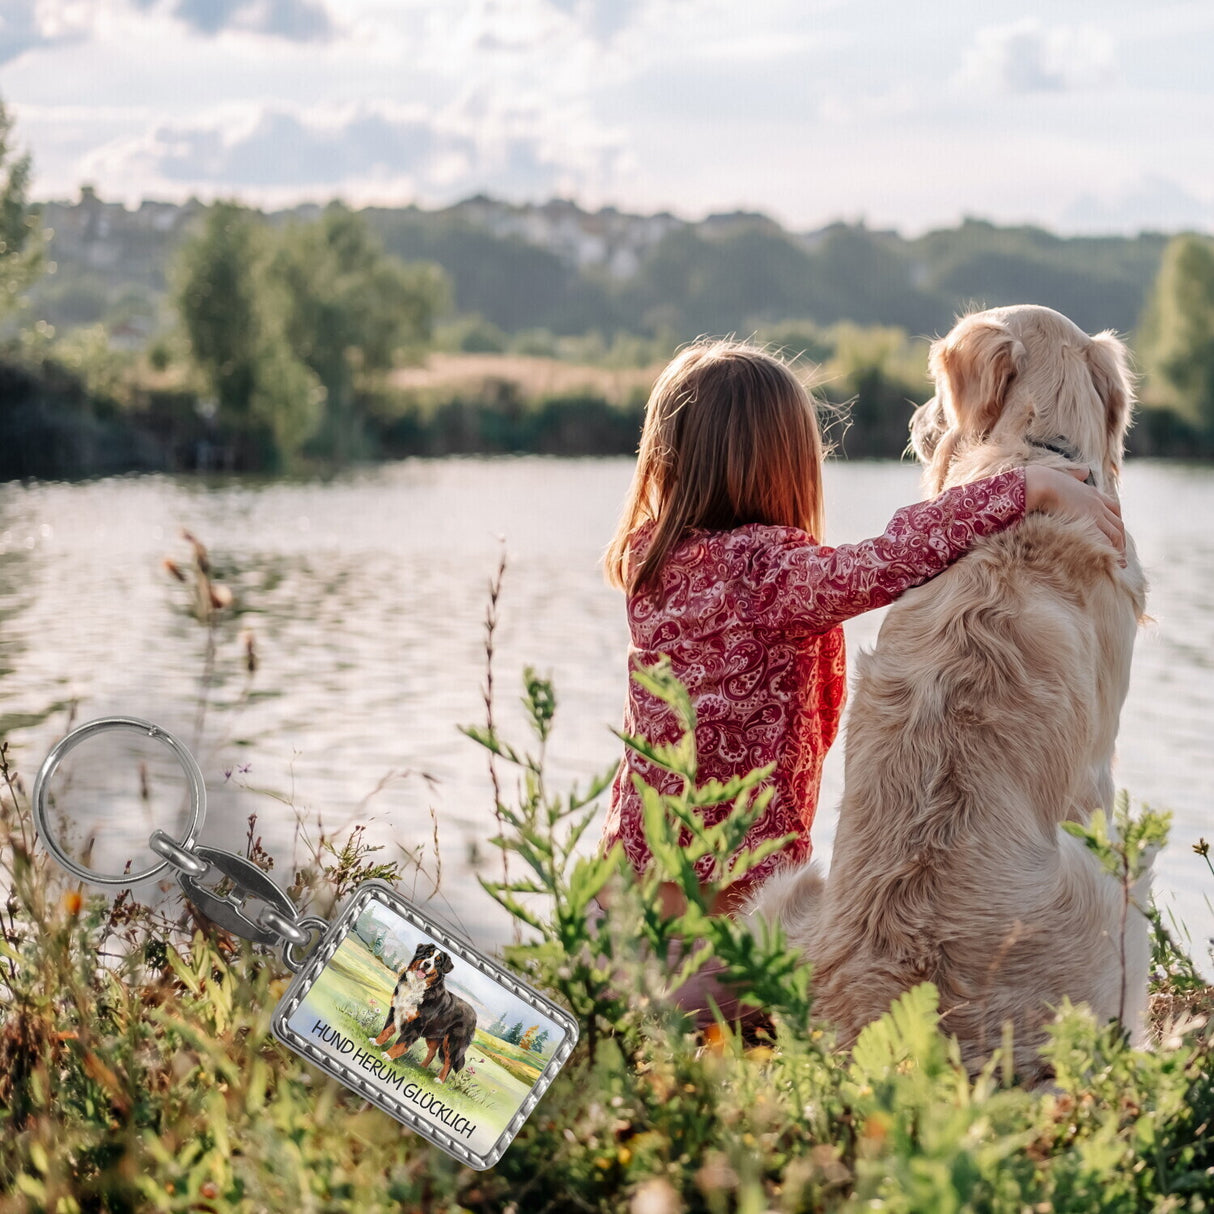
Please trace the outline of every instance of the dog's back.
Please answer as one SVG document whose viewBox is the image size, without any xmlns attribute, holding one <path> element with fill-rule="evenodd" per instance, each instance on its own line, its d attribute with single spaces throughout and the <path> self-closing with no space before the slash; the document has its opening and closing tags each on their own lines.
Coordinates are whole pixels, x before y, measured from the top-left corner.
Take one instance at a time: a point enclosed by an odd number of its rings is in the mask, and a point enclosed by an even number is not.
<svg viewBox="0 0 1214 1214">
<path fill-rule="evenodd" d="M 1031 1077 L 1044 1023 L 1064 996 L 1091 1004 L 1099 1017 L 1134 1017 L 1136 1007 L 1125 1007 L 1120 950 L 1121 890 L 1059 823 L 1112 805 L 1111 757 L 1145 587 L 1134 558 L 1124 570 L 1092 526 L 1044 513 L 979 543 L 968 556 L 891 607 L 872 653 L 861 655 L 848 723 L 843 800 L 829 880 L 803 872 L 775 880 L 759 895 L 758 910 L 779 918 L 813 963 L 816 1011 L 850 1039 L 907 987 L 931 979 L 940 990 L 946 1028 L 959 1037 L 966 1063 L 975 1069 L 1000 1041 L 1005 1020 L 1013 1022 L 1019 1070 Z M 1024 373 L 1031 360 L 1052 358 L 1064 338 L 1082 358 L 1092 340 L 1046 309 L 1003 310 L 977 319 L 989 341 L 970 342 L 971 362 L 950 357 L 973 333 L 952 334 L 932 351 L 939 396 L 916 418 L 932 491 L 1036 460 L 1062 465 L 1064 457 L 1026 441 L 1098 408 L 1099 418 L 1067 423 L 1085 436 L 1078 453 L 1109 491 L 1115 481 L 1130 401 L 1124 369 L 1114 354 L 1112 386 L 1102 394 L 1096 373 L 1084 382 L 1055 368 L 1035 377 Z M 966 386 L 998 405 L 995 415 L 969 407 Z M 1145 971 L 1141 925 L 1134 923 L 1133 968 Z M 991 374 L 988 360 L 1014 350 L 1010 373 Z"/>
</svg>

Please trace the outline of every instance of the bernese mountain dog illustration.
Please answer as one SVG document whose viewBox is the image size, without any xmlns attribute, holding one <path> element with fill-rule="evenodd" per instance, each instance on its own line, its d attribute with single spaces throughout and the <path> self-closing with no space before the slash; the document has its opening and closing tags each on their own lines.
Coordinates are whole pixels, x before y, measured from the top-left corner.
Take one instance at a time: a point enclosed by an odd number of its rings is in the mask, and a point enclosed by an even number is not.
<svg viewBox="0 0 1214 1214">
<path fill-rule="evenodd" d="M 377 1046 L 384 1046 L 395 1032 L 398 1040 L 384 1052 L 387 1058 L 394 1060 L 406 1052 L 417 1040 L 424 1038 L 429 1048 L 421 1066 L 427 1068 L 437 1051 L 442 1051 L 442 1066 L 436 1080 L 443 1083 L 451 1071 L 459 1072 L 463 1068 L 466 1052 L 473 1039 L 476 1026 L 476 1013 L 471 1005 L 445 989 L 444 976 L 454 968 L 450 956 L 432 944 L 419 944 L 412 959 L 401 973 L 395 987 L 385 1024 L 379 1034 L 371 1039 Z"/>
</svg>

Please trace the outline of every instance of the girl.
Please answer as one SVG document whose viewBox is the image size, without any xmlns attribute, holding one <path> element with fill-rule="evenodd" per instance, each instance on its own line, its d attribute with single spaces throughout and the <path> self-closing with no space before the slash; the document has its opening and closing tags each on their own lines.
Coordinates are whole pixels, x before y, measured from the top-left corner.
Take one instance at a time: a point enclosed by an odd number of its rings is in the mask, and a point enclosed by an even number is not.
<svg viewBox="0 0 1214 1214">
<path fill-rule="evenodd" d="M 807 861 L 824 755 L 836 736 L 846 689 L 842 621 L 891 601 L 945 569 L 978 539 L 1016 523 L 1029 510 L 1059 511 L 1093 520 L 1122 554 L 1126 543 L 1117 503 L 1082 483 L 1087 469 L 1017 468 L 900 510 L 880 537 L 835 548 L 823 546 L 822 448 L 813 399 L 786 363 L 745 342 L 713 341 L 696 343 L 679 354 L 660 375 L 648 402 L 635 475 L 604 564 L 609 581 L 626 592 L 631 639 L 629 670 L 666 656 L 695 703 L 699 774 L 722 781 L 774 762 L 772 799 L 743 846 L 795 833 L 795 841 L 718 895 L 713 910 L 731 914 L 778 865 Z M 629 750 L 615 778 L 603 835 L 604 850 L 619 839 L 635 871 L 643 872 L 649 860 L 634 776 L 664 792 L 677 792 L 679 781 Z M 680 728 L 668 708 L 629 679 L 624 731 L 659 743 L 677 740 Z M 662 891 L 671 914 L 682 908 L 679 891 L 671 884 Z M 704 812 L 710 826 L 730 812 L 725 803 Z M 703 857 L 701 879 L 710 880 L 712 857 Z"/>
</svg>

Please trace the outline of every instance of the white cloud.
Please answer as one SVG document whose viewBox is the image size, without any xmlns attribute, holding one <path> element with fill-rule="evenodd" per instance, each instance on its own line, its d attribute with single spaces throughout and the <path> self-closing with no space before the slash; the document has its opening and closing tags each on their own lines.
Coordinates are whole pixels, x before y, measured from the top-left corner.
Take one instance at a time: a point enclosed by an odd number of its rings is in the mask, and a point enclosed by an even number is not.
<svg viewBox="0 0 1214 1214">
<path fill-rule="evenodd" d="M 80 41 L 90 36 L 96 15 L 78 0 L 6 0 L 0 19 L 0 64 L 15 59 L 29 51 Z"/>
<path fill-rule="evenodd" d="M 614 151 L 608 142 L 569 144 L 544 112 L 502 108 L 491 99 L 469 100 L 436 116 L 416 106 L 366 105 L 335 112 L 329 108 L 293 109 L 277 106 L 228 108 L 204 121 L 157 125 L 136 136 L 114 139 L 82 160 L 81 178 L 97 182 L 138 181 L 143 191 L 163 197 L 239 195 L 269 206 L 301 196 L 321 198 L 340 193 L 354 202 L 416 200 L 443 203 L 488 188 L 508 197 L 543 200 L 555 193 L 593 194 L 610 172 Z"/>
<path fill-rule="evenodd" d="M 304 42 L 330 39 L 336 32 L 329 13 L 322 0 L 131 0 L 137 7 L 145 10 L 157 6 L 201 33 L 213 36 L 229 29 L 288 40 Z"/>
<path fill-rule="evenodd" d="M 1113 76 L 1116 65 L 1115 46 L 1108 33 L 1092 26 L 1059 26 L 1048 28 L 1035 19 L 1029 18 L 1016 23 L 978 31 L 970 48 L 966 51 L 955 82 L 963 88 L 1008 93 L 1025 93 L 1069 90 L 1089 87 L 1108 81 Z"/>
<path fill-rule="evenodd" d="M 966 0 L 944 0 L 923 10 L 892 7 L 878 24 L 865 7 L 823 0 L 596 0 L 0 0 L 1 93 L 17 121 L 17 140 L 32 152 L 37 196 L 63 198 L 90 179 L 106 197 L 240 195 L 267 206 L 340 193 L 352 201 L 437 204 L 480 191 L 520 199 L 572 194 L 585 204 L 694 213 L 736 208 L 765 210 L 797 226 L 814 227 L 842 214 L 917 229 L 966 214 L 1104 228 L 1194 222 L 1214 186 L 1202 140 L 1214 119 L 1214 92 L 1195 30 L 1213 23 L 1203 6 L 1166 3 L 1148 16 L 1117 0 L 1097 20 L 1072 0 L 1062 0 L 1038 19 L 991 28 Z M 308 36 L 307 13 L 327 12 L 330 35 Z M 1178 189 L 1136 187 L 1151 177 L 1175 179 Z"/>
<path fill-rule="evenodd" d="M 213 36 L 228 32 L 293 42 L 328 41 L 338 36 L 338 27 L 323 0 L 4 0 L 0 21 L 0 64 L 32 51 L 49 49 L 83 41 L 120 39 L 134 23 L 166 18 L 201 35 Z"/>
</svg>

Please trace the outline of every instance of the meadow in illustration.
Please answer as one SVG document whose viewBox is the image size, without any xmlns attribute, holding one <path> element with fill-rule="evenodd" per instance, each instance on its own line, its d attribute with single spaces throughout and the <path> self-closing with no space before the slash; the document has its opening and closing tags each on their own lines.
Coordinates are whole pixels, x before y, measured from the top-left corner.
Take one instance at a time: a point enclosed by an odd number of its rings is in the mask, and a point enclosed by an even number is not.
<svg viewBox="0 0 1214 1214">
<path fill-rule="evenodd" d="M 452 1067 L 444 1082 L 441 1078 L 444 1049 L 440 1046 L 427 1067 L 428 1040 L 440 1040 L 442 1032 L 426 1032 L 395 1057 L 388 1056 L 398 1028 L 377 1044 L 392 1005 L 394 988 L 422 946 L 432 946 L 433 952 L 447 951 L 389 907 L 373 900 L 363 911 L 289 1019 L 290 1027 L 340 1064 L 371 1081 L 378 1089 L 464 1142 L 474 1152 L 488 1152 L 534 1087 L 563 1038 L 563 1030 L 540 1012 L 505 989 L 457 955 L 451 958 L 452 968 L 440 977 L 446 992 L 475 1012 L 477 1023 L 459 1069 Z"/>
</svg>

